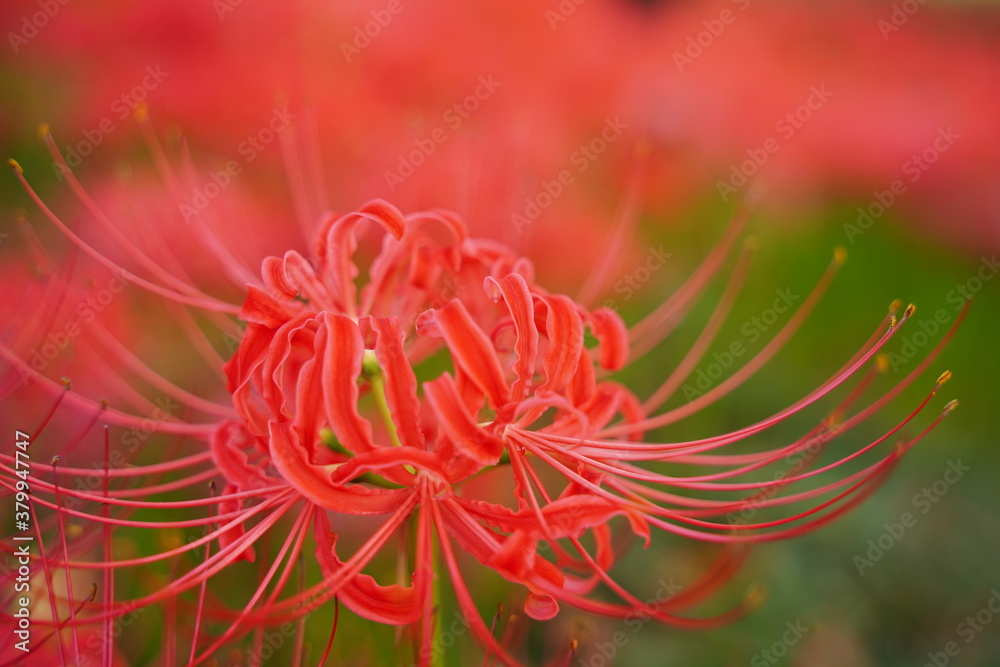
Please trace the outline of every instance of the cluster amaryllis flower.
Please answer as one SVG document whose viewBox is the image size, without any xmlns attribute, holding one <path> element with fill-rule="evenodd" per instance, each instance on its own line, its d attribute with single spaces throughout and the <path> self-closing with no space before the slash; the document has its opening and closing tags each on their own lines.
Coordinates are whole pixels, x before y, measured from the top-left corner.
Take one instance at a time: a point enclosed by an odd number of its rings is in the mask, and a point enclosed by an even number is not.
<svg viewBox="0 0 1000 667">
<path fill-rule="evenodd" d="M 223 328 L 242 321 L 236 352 L 219 364 L 231 401 L 211 400 L 170 383 L 123 347 L 107 342 L 110 355 L 190 412 L 147 419 L 149 403 L 137 392 L 134 412 L 77 393 L 32 368 L 10 344 L 0 347 L 10 372 L 3 390 L 11 394 L 24 380 L 52 398 L 30 439 L 39 444 L 56 414 L 69 411 L 86 417 L 76 435 L 51 447 L 56 457 L 20 476 L 14 456 L 0 452 L 1 484 L 9 496 L 27 481 L 37 550 L 29 571 L 49 603 L 33 622 L 47 631 L 34 645 L 63 661 L 82 660 L 114 664 L 114 622 L 155 604 L 165 609 L 165 664 L 204 664 L 250 635 L 251 655 L 262 656 L 263 628 L 295 623 L 295 661 L 301 660 L 306 620 L 317 610 L 342 605 L 370 621 L 408 628 L 400 660 L 426 666 L 436 659 L 442 589 L 452 591 L 462 617 L 488 656 L 512 666 L 524 660 L 483 616 L 462 553 L 511 582 L 527 616 L 545 622 L 566 606 L 609 617 L 650 619 L 684 628 L 704 628 L 736 619 L 758 602 L 753 589 L 722 613 L 707 617 L 693 612 L 732 578 L 752 543 L 797 536 L 841 516 L 873 490 L 904 454 L 953 408 L 952 402 L 919 430 L 911 425 L 950 374 L 941 375 L 911 414 L 880 436 L 819 463 L 816 454 L 880 411 L 923 374 L 955 330 L 889 390 L 858 406 L 884 362 L 879 354 L 914 312 L 895 303 L 867 341 L 837 371 L 795 403 L 738 430 L 689 441 L 663 441 L 648 436 L 724 398 L 766 364 L 805 321 L 845 258 L 840 250 L 784 327 L 752 358 L 713 388 L 674 409 L 663 409 L 711 348 L 743 286 L 752 244 L 737 251 L 747 208 L 737 213 L 721 240 L 687 281 L 644 318 L 629 328 L 611 307 L 592 307 L 537 285 L 531 262 L 496 242 L 470 237 L 457 215 L 439 210 L 404 215 L 389 203 L 376 199 L 345 215 L 319 214 L 308 255 L 292 250 L 265 259 L 256 275 L 218 244 L 210 244 L 222 272 L 243 287 L 242 305 L 212 297 L 190 282 L 177 261 L 157 263 L 105 215 L 68 170 L 66 176 L 79 201 L 131 263 L 128 269 L 79 235 L 42 201 L 13 162 L 15 174 L 45 216 L 92 260 L 176 307 L 179 325 L 206 358 L 213 354 L 190 313 L 196 310 Z M 719 557 L 679 593 L 652 602 L 648 590 L 629 590 L 614 577 L 623 533 L 648 546 L 655 530 L 719 546 Z M 640 396 L 609 377 L 648 357 L 735 256 L 725 290 L 696 341 L 649 396 Z M 151 452 L 149 444 L 125 461 L 111 449 L 110 430 L 135 428 L 178 436 L 180 444 Z M 115 553 L 119 535 L 180 528 L 205 530 L 191 542 L 158 544 L 148 553 Z M 754 450 L 742 444 L 819 405 L 826 406 L 816 426 L 789 442 Z M 258 576 L 239 605 L 210 585 L 225 570 L 247 560 L 259 562 Z M 75 448 L 96 438 L 103 443 L 102 467 L 74 464 Z M 625 225 L 620 227 L 588 290 L 611 274 Z M 383 236 L 369 263 L 359 267 L 360 240 L 373 229 Z M 804 464 L 779 477 L 761 472 L 797 454 Z M 342 526 L 368 531 L 352 550 L 342 548 Z M 50 275 L 60 300 L 73 292 L 63 275 Z M 372 562 L 389 557 L 397 563 L 389 580 Z M 733 520 L 747 509 L 766 511 L 767 520 Z M 180 178 L 160 159 L 168 185 Z M 568 660 L 577 646 L 570 641 L 557 661 Z M 80 636 L 97 628 L 97 647 Z M 146 568 L 167 563 L 167 578 Z"/>
</svg>

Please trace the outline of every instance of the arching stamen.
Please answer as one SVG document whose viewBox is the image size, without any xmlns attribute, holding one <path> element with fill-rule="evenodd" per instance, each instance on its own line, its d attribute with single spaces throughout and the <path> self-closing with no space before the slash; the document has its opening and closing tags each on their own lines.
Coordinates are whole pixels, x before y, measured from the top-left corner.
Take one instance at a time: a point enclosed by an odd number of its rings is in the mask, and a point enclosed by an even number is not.
<svg viewBox="0 0 1000 667">
<path fill-rule="evenodd" d="M 760 199 L 760 193 L 755 190 L 751 190 L 740 205 L 717 244 L 685 282 L 664 302 L 629 330 L 629 340 L 633 347 L 637 344 L 651 348 L 673 330 L 719 270 L 734 246 L 751 214 L 755 209 Z M 641 356 L 641 347 L 634 349 L 632 358 L 633 362 Z"/>
<path fill-rule="evenodd" d="M 329 637 L 324 651 L 318 663 L 318 667 L 324 667 L 331 651 L 336 635 L 339 622 L 339 614 L 340 610 L 339 599 L 335 596 L 333 600 L 334 604 L 334 617 Z"/>
<path fill-rule="evenodd" d="M 282 575 L 277 582 L 271 595 L 262 606 L 266 609 L 273 605 L 275 599 L 282 589 L 293 567 L 295 558 L 305 536 L 305 529 L 312 514 L 312 504 L 306 509 L 301 512 L 290 532 L 289 537 L 282 545 L 272 564 L 242 611 L 239 616 L 234 619 L 227 630 L 218 637 L 199 657 L 192 657 L 190 663 L 191 667 L 195 667 L 205 661 L 228 640 L 246 631 L 241 621 L 247 619 L 267 590 L 268 585 L 277 574 L 289 550 L 294 548 Z"/>
<path fill-rule="evenodd" d="M 97 222 L 103 231 L 130 256 L 143 267 L 150 271 L 153 276 L 171 289 L 190 297 L 212 301 L 214 298 L 202 292 L 191 284 L 166 271 L 162 266 L 137 247 L 107 216 L 87 193 L 66 163 L 46 125 L 42 125 L 40 135 L 70 189 L 78 200 Z"/>
<path fill-rule="evenodd" d="M 63 377 L 60 382 L 63 390 L 57 394 L 56 400 L 35 431 L 28 440 L 35 442 L 49 423 L 64 400 L 67 395 L 72 391 L 72 384 L 69 378 Z"/>
<path fill-rule="evenodd" d="M 196 653 L 205 603 L 205 597 L 207 588 L 208 578 L 202 580 L 199 590 L 194 627 L 193 631 L 189 656 L 189 664 L 195 660 Z M 205 556 L 203 562 L 207 562 L 211 554 L 211 549 L 212 541 L 205 542 Z M 215 496 L 216 490 L 214 481 L 209 484 L 211 498 Z M 204 534 L 210 533 L 207 526 Z"/>
<path fill-rule="evenodd" d="M 749 258 L 756 244 L 747 243 L 740 257 L 722 296 L 710 318 L 695 342 L 681 361 L 663 383 L 642 405 L 642 411 L 647 414 L 653 412 L 668 400 L 695 368 L 705 354 L 726 320 L 730 310 L 744 284 L 747 271 L 749 267 Z"/>
<path fill-rule="evenodd" d="M 303 175 L 301 158 L 298 153 L 294 128 L 290 128 L 280 134 L 279 139 L 286 176 L 291 194 L 292 204 L 302 235 L 303 240 L 307 243 L 311 241 L 318 214 L 312 207 L 307 186 Z"/>
<path fill-rule="evenodd" d="M 70 562 L 63 514 L 59 489 L 57 467 L 60 457 L 56 456 L 51 459 L 51 464 L 55 502 L 56 515 L 58 519 L 58 532 L 62 550 L 64 564 L 64 574 L 70 611 L 75 608 L 71 570 L 68 564 Z M 75 657 L 81 655 L 77 625 L 73 617 L 70 621 L 74 652 Z"/>
<path fill-rule="evenodd" d="M 11 160 L 10 163 L 19 182 L 28 195 L 44 214 L 68 239 L 101 265 L 115 274 L 123 277 L 126 282 L 131 282 L 148 291 L 176 302 L 199 307 L 204 309 L 235 314 L 239 313 L 238 307 L 207 296 L 203 297 L 191 296 L 171 290 L 133 274 L 95 249 L 72 231 L 44 202 L 26 180 L 20 167 L 15 161 Z"/>
<path fill-rule="evenodd" d="M 35 508 L 36 502 L 31 502 L 29 506 L 38 543 L 39 557 L 42 563 L 42 568 L 45 581 L 49 604 L 60 663 L 60 667 L 65 667 L 66 663 L 65 659 L 61 628 L 61 623 L 53 585 L 53 578 L 50 568 L 50 560 L 46 553 L 41 528 Z"/>
<path fill-rule="evenodd" d="M 587 279 L 576 297 L 576 301 L 586 307 L 590 307 L 607 287 L 613 271 L 619 266 L 628 241 L 634 236 L 639 217 L 639 200 L 647 178 L 649 148 L 645 145 L 637 145 L 634 152 L 632 168 L 626 180 L 628 184 L 624 195 L 611 225 L 596 262 L 596 268 L 588 273 Z"/>
<path fill-rule="evenodd" d="M 104 562 L 114 562 L 113 542 L 110 524 L 106 520 L 110 518 L 111 506 L 105 501 L 102 510 L 102 515 L 105 520 L 102 528 L 103 534 L 103 548 L 102 555 Z M 112 667 L 113 661 L 113 646 L 112 621 L 108 617 L 103 624 L 102 667 Z M 105 424 L 104 429 L 104 471 L 102 488 L 105 499 L 109 498 L 110 478 L 110 428 Z M 113 607 L 114 595 L 114 570 L 109 568 L 103 571 L 103 609 L 109 609 Z"/>
<path fill-rule="evenodd" d="M 445 527 L 445 523 L 438 503 L 431 503 L 431 507 L 434 514 L 434 522 L 445 563 L 449 573 L 453 589 L 464 617 L 480 644 L 492 651 L 510 667 L 526 667 L 521 663 L 515 660 L 492 635 L 486 627 L 478 611 L 461 573 Z"/>
</svg>

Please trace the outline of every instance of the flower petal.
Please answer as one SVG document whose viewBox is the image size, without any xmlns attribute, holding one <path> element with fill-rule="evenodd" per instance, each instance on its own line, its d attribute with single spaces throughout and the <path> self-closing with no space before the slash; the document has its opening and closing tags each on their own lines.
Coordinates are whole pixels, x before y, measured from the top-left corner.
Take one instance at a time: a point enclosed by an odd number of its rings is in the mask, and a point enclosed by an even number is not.
<svg viewBox="0 0 1000 667">
<path fill-rule="evenodd" d="M 346 514 L 359 515 L 387 514 L 395 511 L 412 492 L 409 488 L 401 489 L 370 489 L 357 484 L 337 488 L 330 482 L 330 474 L 325 468 L 309 463 L 294 431 L 289 424 L 272 421 L 269 425 L 271 459 L 282 477 L 307 498 L 321 507 Z"/>
<path fill-rule="evenodd" d="M 386 398 L 401 443 L 408 446 L 422 448 L 424 444 L 424 439 L 419 422 L 420 405 L 417 396 L 417 383 L 415 374 L 407 359 L 404 347 L 404 334 L 396 318 L 374 318 L 369 319 L 371 326 L 378 334 L 375 349 L 377 358 L 385 377 Z"/>
<path fill-rule="evenodd" d="M 526 614 L 533 619 L 543 621 L 550 620 L 558 614 L 559 608 L 558 602 L 551 596 L 540 594 L 530 593 L 527 598 L 524 604 L 524 609 Z"/>
<path fill-rule="evenodd" d="M 484 466 L 493 465 L 498 461 L 504 446 L 503 441 L 498 437 L 479 427 L 460 398 L 454 382 L 449 374 L 445 373 L 437 379 L 424 384 L 425 393 L 438 418 L 440 427 L 446 437 L 453 442 L 460 452 Z"/>
<path fill-rule="evenodd" d="M 338 598 L 352 611 L 362 617 L 376 622 L 397 625 L 407 625 L 415 622 L 421 617 L 422 611 L 414 588 L 397 585 L 384 586 L 379 584 L 370 575 L 356 574 L 338 593 Z M 323 512 L 317 512 L 314 519 L 317 559 L 324 577 L 329 577 L 346 565 L 336 554 L 337 537 L 331 530 L 329 520 Z"/>
<path fill-rule="evenodd" d="M 406 223 L 401 213 L 393 206 L 383 200 L 377 199 L 369 202 L 356 211 L 328 221 L 320 233 L 316 251 L 317 257 L 323 260 L 326 281 L 332 288 L 331 298 L 334 304 L 345 312 L 354 315 L 356 308 L 356 287 L 354 283 L 358 270 L 351 258 L 358 245 L 353 229 L 357 223 L 366 219 L 376 222 L 397 239 L 401 238 L 406 228 Z"/>
<path fill-rule="evenodd" d="M 544 358 L 544 367 L 547 380 L 537 391 L 558 391 L 566 387 L 573 379 L 584 343 L 583 324 L 576 305 L 570 298 L 563 295 L 549 295 L 541 298 L 547 307 L 545 326 L 545 334 L 550 342 Z"/>
<path fill-rule="evenodd" d="M 619 370 L 626 365 L 629 353 L 628 334 L 627 329 L 617 312 L 607 307 L 601 307 L 591 313 L 588 320 L 591 329 L 599 344 L 599 362 L 602 367 L 612 371 Z"/>
<path fill-rule="evenodd" d="M 247 296 L 241 308 L 239 318 L 249 323 L 257 323 L 272 329 L 277 328 L 291 317 L 290 313 L 280 302 L 255 286 L 247 285 Z"/>
<path fill-rule="evenodd" d="M 511 399 L 519 402 L 528 396 L 538 351 L 538 333 L 534 318 L 534 302 L 528 285 L 524 278 L 517 274 L 511 274 L 499 280 L 487 276 L 485 283 L 486 290 L 497 293 L 493 296 L 495 303 L 501 295 L 514 322 L 517 338 L 515 346 L 517 354 L 517 360 L 513 367 L 516 378 L 511 389 Z"/>
<path fill-rule="evenodd" d="M 327 343 L 324 358 L 322 384 L 322 395 L 331 427 L 342 444 L 355 453 L 370 451 L 375 448 L 372 438 L 372 427 L 369 421 L 361 417 L 357 406 L 359 394 L 357 379 L 361 373 L 364 350 L 363 338 L 358 325 L 347 316 L 322 313 L 327 336 Z"/>
<path fill-rule="evenodd" d="M 472 319 L 462 303 L 457 300 L 453 300 L 442 308 L 428 311 L 424 314 L 436 324 L 436 328 L 444 338 L 456 362 L 488 398 L 490 407 L 496 410 L 508 403 L 510 395 L 508 387 L 492 344 L 487 336 Z"/>
</svg>

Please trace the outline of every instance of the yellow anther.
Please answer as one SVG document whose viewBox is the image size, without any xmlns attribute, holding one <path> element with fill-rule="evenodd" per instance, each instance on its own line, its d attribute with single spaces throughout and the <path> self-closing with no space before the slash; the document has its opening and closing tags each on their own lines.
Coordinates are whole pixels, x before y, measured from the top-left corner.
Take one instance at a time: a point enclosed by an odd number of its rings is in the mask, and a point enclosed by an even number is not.
<svg viewBox="0 0 1000 667">
<path fill-rule="evenodd" d="M 876 358 L 876 368 L 877 372 L 883 374 L 889 371 L 890 365 L 888 355 L 884 353 L 879 353 Z"/>
</svg>

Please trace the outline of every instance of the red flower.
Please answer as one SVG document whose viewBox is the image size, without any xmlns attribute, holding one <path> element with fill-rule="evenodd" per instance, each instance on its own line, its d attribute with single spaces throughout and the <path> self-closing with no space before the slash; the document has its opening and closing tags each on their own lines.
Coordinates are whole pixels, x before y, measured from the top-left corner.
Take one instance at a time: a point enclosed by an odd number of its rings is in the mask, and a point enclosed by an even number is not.
<svg viewBox="0 0 1000 667">
<path fill-rule="evenodd" d="M 592 309 L 535 285 L 532 264 L 496 243 L 467 237 L 464 223 L 448 211 L 404 215 L 385 201 L 372 201 L 354 213 L 327 217 L 317 229 L 310 259 L 295 251 L 263 260 L 260 279 L 247 286 L 241 309 L 206 294 L 162 268 L 132 283 L 169 300 L 215 313 L 236 313 L 248 324 L 224 370 L 232 406 L 208 402 L 159 378 L 158 386 L 209 420 L 192 422 L 170 414 L 152 427 L 205 443 L 198 451 L 140 466 L 112 465 L 109 445 L 102 470 L 38 464 L 29 477 L 35 506 L 57 510 L 34 521 L 51 609 L 59 655 L 80 655 L 79 631 L 157 602 L 168 606 L 168 638 L 176 640 L 178 596 L 198 589 L 189 662 L 200 665 L 227 644 L 265 625 L 300 619 L 333 598 L 373 622 L 412 626 L 418 663 L 428 665 L 435 650 L 435 581 L 447 577 L 475 638 L 504 664 L 519 664 L 480 616 L 458 559 L 461 550 L 525 590 L 525 612 L 534 619 L 550 619 L 564 603 L 599 614 L 625 618 L 636 615 L 690 628 L 726 622 L 747 611 L 758 597 L 752 593 L 729 612 L 707 619 L 685 615 L 731 578 L 749 543 L 790 537 L 828 522 L 858 503 L 950 409 L 913 437 L 899 435 L 948 377 L 944 374 L 915 412 L 875 441 L 820 468 L 809 465 L 825 445 L 873 415 L 914 381 L 935 358 L 937 349 L 897 386 L 865 408 L 851 411 L 878 368 L 878 354 L 913 311 L 889 315 L 867 343 L 833 376 L 796 403 L 758 422 L 732 432 L 687 442 L 646 441 L 644 433 L 675 422 L 722 398 L 768 362 L 814 307 L 844 258 L 839 251 L 816 287 L 774 339 L 732 376 L 680 408 L 659 412 L 709 348 L 741 286 L 749 251 L 739 257 L 725 293 L 700 338 L 656 392 L 644 400 L 607 376 L 644 357 L 671 330 L 725 263 L 740 234 L 744 211 L 695 274 L 655 311 L 629 329 L 610 308 Z M 617 516 L 648 546 L 653 528 L 724 546 L 718 560 L 682 592 L 656 604 L 617 583 L 611 574 L 617 555 L 610 526 Z M 868 368 L 868 372 L 823 423 L 790 444 L 750 453 L 731 448 L 816 404 Z M 206 588 L 210 579 L 237 561 L 257 559 L 256 546 L 280 544 L 243 609 L 230 609 Z M 206 527 L 205 537 L 142 557 L 114 558 L 111 529 Z M 146 564 L 177 559 L 204 547 L 203 561 L 134 599 L 116 599 L 111 571 L 141 572 Z M 417 540 L 399 555 L 401 576 L 393 583 L 378 582 L 365 569 L 409 523 Z M 835 481 L 792 492 L 785 489 L 857 459 L 889 439 L 897 445 L 877 461 Z M 293 593 L 284 592 L 311 533 L 323 578 Z M 85 569 L 106 572 L 100 603 L 80 606 L 70 575 Z M 364 271 L 354 263 L 362 223 L 374 222 L 385 231 L 380 250 Z M 338 553 L 338 529 L 351 516 L 362 517 L 371 535 L 349 556 Z M 221 494 L 190 500 L 153 500 L 157 495 L 220 477 L 226 481 Z M 804 464 L 773 482 L 743 481 L 746 475 L 795 454 Z M 778 509 L 805 501 L 811 506 L 765 521 L 741 521 L 739 512 Z M 78 237 L 42 204 L 45 213 L 98 262 L 115 269 L 116 263 Z M 96 407 L 35 375 L 36 383 L 68 406 Z M 135 427 L 143 418 L 109 408 L 100 415 L 106 424 Z M 176 521 L 130 519 L 131 511 L 150 508 L 178 511 Z M 18 482 L 13 457 L 4 455 L 2 486 L 14 491 Z M 645 464 L 661 462 L 695 467 L 689 475 L 664 474 Z M 614 267 L 609 261 L 595 268 L 591 291 L 598 293 Z M 65 523 L 74 517 L 88 520 L 71 544 Z M 52 578 L 66 572 L 66 600 L 52 593 Z M 201 636 L 207 620 L 228 622 L 219 636 Z M 16 372 L 27 365 L 6 346 L 0 349 Z M 218 255 L 231 275 L 242 275 L 231 256 Z M 213 508 L 209 515 L 189 519 L 183 508 Z M 137 250 L 129 254 L 148 270 L 152 260 Z M 99 489 L 72 483 L 97 476 Z"/>
</svg>

